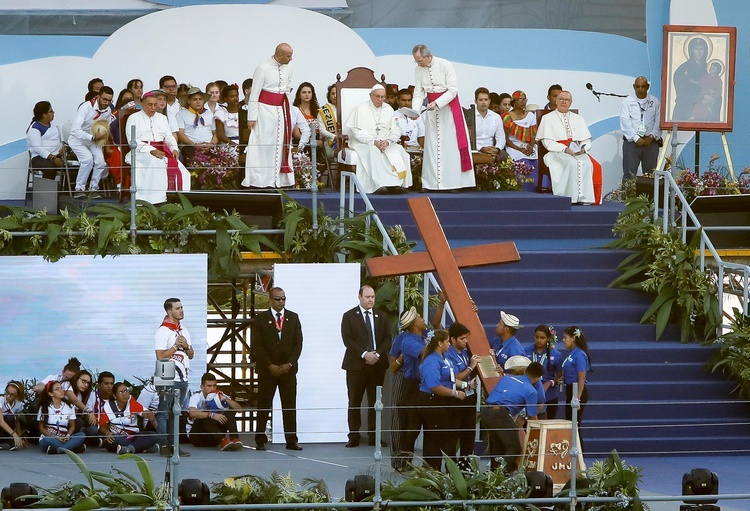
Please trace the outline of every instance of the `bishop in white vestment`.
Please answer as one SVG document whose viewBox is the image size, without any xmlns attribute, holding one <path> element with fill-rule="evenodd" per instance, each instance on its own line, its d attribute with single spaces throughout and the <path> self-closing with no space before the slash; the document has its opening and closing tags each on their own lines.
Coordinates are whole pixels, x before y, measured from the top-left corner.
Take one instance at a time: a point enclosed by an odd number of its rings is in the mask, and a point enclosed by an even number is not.
<svg viewBox="0 0 750 511">
<path fill-rule="evenodd" d="M 557 109 L 543 116 L 535 139 L 541 142 L 549 152 L 544 156 L 544 162 L 549 168 L 553 192 L 556 195 L 567 196 L 571 198 L 572 203 L 594 204 L 598 203 L 594 191 L 594 178 L 595 166 L 600 165 L 587 154 L 591 146 L 591 135 L 584 119 L 579 115 L 569 111 L 573 96 L 567 91 L 562 91 L 557 98 Z"/>
<path fill-rule="evenodd" d="M 141 110 L 129 116 L 126 125 L 126 133 L 129 143 L 133 125 L 136 130 L 135 134 L 136 148 L 125 156 L 125 162 L 135 167 L 136 198 L 154 204 L 166 202 L 167 189 L 190 191 L 190 173 L 177 158 L 178 145 L 171 131 L 168 119 L 165 115 L 156 112 L 156 97 L 150 92 L 143 95 Z"/>
<path fill-rule="evenodd" d="M 412 185 L 410 157 L 399 143 L 401 133 L 394 110 L 384 101 L 386 96 L 384 86 L 377 84 L 371 89 L 370 100 L 354 107 L 346 122 L 346 131 L 349 138 L 349 147 L 357 153 L 357 161 L 356 176 L 362 187 L 362 191 L 369 194 L 384 188 L 383 192 L 401 192 Z"/>
<path fill-rule="evenodd" d="M 425 45 L 417 45 L 412 52 L 417 66 L 415 70 L 415 88 L 411 108 L 418 112 L 422 112 L 425 96 L 428 100 L 427 109 L 424 116 L 425 128 L 425 138 L 422 175 L 422 188 L 429 190 L 447 190 L 474 187 L 476 183 L 470 150 L 468 130 L 462 110 L 458 100 L 458 86 L 453 65 L 447 60 L 435 57 Z"/>
<path fill-rule="evenodd" d="M 291 91 L 291 70 L 289 63 L 292 59 L 292 47 L 285 43 L 278 45 L 273 56 L 256 67 L 253 76 L 253 84 L 247 107 L 247 116 L 250 133 L 246 154 L 245 178 L 242 182 L 243 186 L 261 188 L 280 188 L 294 185 L 295 179 L 292 164 L 292 126 L 290 104 L 287 94 Z"/>
</svg>

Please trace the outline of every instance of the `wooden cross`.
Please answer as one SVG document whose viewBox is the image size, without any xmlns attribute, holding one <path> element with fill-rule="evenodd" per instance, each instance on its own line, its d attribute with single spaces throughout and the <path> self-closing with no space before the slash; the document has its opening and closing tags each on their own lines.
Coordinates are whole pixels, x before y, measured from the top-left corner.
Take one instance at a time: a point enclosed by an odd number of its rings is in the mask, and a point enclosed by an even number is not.
<svg viewBox="0 0 750 511">
<path fill-rule="evenodd" d="M 428 197 L 407 199 L 407 201 L 427 251 L 394 256 L 384 256 L 365 260 L 368 271 L 373 277 L 383 277 L 430 272 L 435 272 L 440 280 L 444 292 L 457 320 L 467 326 L 471 333 L 469 340 L 469 350 L 472 355 L 490 356 L 490 348 L 486 333 L 477 313 L 473 309 L 473 304 L 459 269 L 478 266 L 519 261 L 521 260 L 514 242 L 505 242 L 476 246 L 464 247 L 451 250 L 435 211 Z M 493 389 L 499 378 L 495 376 L 485 377 L 480 370 L 481 381 L 488 393 Z"/>
</svg>

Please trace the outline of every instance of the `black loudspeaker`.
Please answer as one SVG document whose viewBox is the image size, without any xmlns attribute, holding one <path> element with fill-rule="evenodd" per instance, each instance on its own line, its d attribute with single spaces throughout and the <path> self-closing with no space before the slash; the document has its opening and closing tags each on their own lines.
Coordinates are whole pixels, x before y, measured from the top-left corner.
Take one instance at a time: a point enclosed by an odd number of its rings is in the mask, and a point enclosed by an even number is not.
<svg viewBox="0 0 750 511">
<path fill-rule="evenodd" d="M 719 481 L 716 473 L 704 468 L 693 468 L 691 472 L 683 474 L 682 485 L 682 495 L 717 495 L 719 491 Z M 708 499 L 706 500 L 700 500 L 685 502 L 687 504 L 715 504 L 719 501 L 716 499 Z"/>
<path fill-rule="evenodd" d="M 183 479 L 178 486 L 178 494 L 182 505 L 197 505 L 208 504 L 210 500 L 210 491 L 207 484 L 198 479 Z"/>
<path fill-rule="evenodd" d="M 358 475 L 353 479 L 347 480 L 345 487 L 345 500 L 349 502 L 360 502 L 374 494 L 375 488 L 375 481 L 373 477 L 368 475 Z"/>
<path fill-rule="evenodd" d="M 527 484 L 531 491 L 528 497 L 531 498 L 553 498 L 553 484 L 552 477 L 540 471 L 527 471 L 525 474 Z"/>
<path fill-rule="evenodd" d="M 705 230 L 715 248 L 719 249 L 750 248 L 750 230 L 728 230 L 714 231 L 710 230 L 710 226 L 745 227 L 750 226 L 750 195 L 723 195 L 721 196 L 700 196 L 695 198 L 691 204 L 691 208 L 702 226 L 707 227 Z M 692 220 L 688 218 L 688 226 L 694 226 Z"/>
<path fill-rule="evenodd" d="M 19 499 L 19 497 L 30 495 L 37 495 L 36 489 L 27 483 L 11 483 L 9 486 L 2 489 L 0 500 L 2 501 L 2 508 L 7 509 L 14 509 L 30 507 L 37 500 L 33 499 Z"/>
<path fill-rule="evenodd" d="M 248 226 L 256 226 L 261 229 L 271 229 L 276 228 L 283 215 L 282 200 L 281 194 L 273 192 L 259 192 L 229 191 L 225 192 L 219 191 L 189 191 L 179 193 L 185 196 L 193 205 L 206 207 L 210 212 L 217 213 L 236 211 Z M 177 193 L 168 193 L 168 202 L 173 203 L 180 203 Z"/>
</svg>

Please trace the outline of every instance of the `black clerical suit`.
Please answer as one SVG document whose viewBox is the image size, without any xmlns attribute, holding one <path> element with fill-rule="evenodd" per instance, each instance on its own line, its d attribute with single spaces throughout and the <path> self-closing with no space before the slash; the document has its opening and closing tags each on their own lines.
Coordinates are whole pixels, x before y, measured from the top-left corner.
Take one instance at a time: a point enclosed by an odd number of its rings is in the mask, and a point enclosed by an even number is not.
<svg viewBox="0 0 750 511">
<path fill-rule="evenodd" d="M 388 367 L 388 354 L 390 350 L 391 340 L 387 316 L 383 313 L 374 309 L 370 310 L 370 319 L 374 328 L 374 347 L 371 343 L 362 309 L 359 305 L 343 314 L 341 327 L 342 337 L 346 349 L 342 364 L 342 369 L 346 370 L 346 375 L 348 395 L 348 421 L 350 442 L 358 443 L 360 439 L 361 417 L 361 402 L 366 391 L 368 404 L 367 426 L 370 437 L 370 443 L 374 442 L 375 434 L 375 414 L 374 407 L 376 396 L 376 387 L 383 384 L 386 371 Z M 378 363 L 371 365 L 366 364 L 363 353 L 376 350 L 379 355 Z"/>
<path fill-rule="evenodd" d="M 278 329 L 277 312 L 271 309 L 259 313 L 255 318 L 252 328 L 252 351 L 258 375 L 258 406 L 255 441 L 257 446 L 266 444 L 265 429 L 277 386 L 280 394 L 285 435 L 287 445 L 297 444 L 296 404 L 298 360 L 302 349 L 302 331 L 298 315 L 287 309 L 282 310 L 281 327 Z M 289 371 L 279 376 L 274 376 L 269 369 L 271 365 L 283 366 L 288 363 L 292 365 Z"/>
</svg>

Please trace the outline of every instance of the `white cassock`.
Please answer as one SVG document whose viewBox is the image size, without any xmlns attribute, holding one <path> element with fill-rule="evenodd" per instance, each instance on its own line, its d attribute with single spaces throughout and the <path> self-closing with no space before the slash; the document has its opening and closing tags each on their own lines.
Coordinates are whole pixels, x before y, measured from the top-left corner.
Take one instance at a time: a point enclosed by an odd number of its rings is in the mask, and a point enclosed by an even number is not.
<svg viewBox="0 0 750 511">
<path fill-rule="evenodd" d="M 410 157 L 399 143 L 401 133 L 395 113 L 391 107 L 384 103 L 382 107 L 378 108 L 369 100 L 358 105 L 353 109 L 346 122 L 346 133 L 349 137 L 349 148 L 355 151 L 357 155 L 356 176 L 364 192 L 369 194 L 382 187 L 410 187 L 412 183 Z M 390 144 L 384 152 L 373 144 L 377 140 L 387 140 Z"/>
<path fill-rule="evenodd" d="M 129 116 L 126 125 L 126 133 L 129 142 L 133 125 L 136 129 L 135 135 L 137 144 L 136 149 L 125 156 L 125 162 L 131 165 L 135 164 L 135 182 L 137 189 L 136 198 L 153 204 L 166 202 L 167 180 L 167 158 L 159 159 L 149 153 L 155 149 L 148 142 L 165 142 L 171 151 L 176 150 L 178 145 L 171 131 L 168 119 L 162 114 L 156 113 L 151 117 L 141 110 Z M 182 179 L 182 190 L 186 191 L 190 190 L 190 173 L 179 160 L 178 166 Z M 133 164 L 133 152 L 136 156 Z"/>
<path fill-rule="evenodd" d="M 242 182 L 243 186 L 280 188 L 295 185 L 294 172 L 281 172 L 285 154 L 290 170 L 292 165 L 291 146 L 291 136 L 286 148 L 284 142 L 285 126 L 284 105 L 274 106 L 267 101 L 263 92 L 277 98 L 282 94 L 287 95 L 291 90 L 291 67 L 287 64 L 280 65 L 273 57 L 256 66 L 253 76 L 253 85 L 248 104 L 248 121 L 257 121 L 250 134 L 246 154 L 245 178 Z"/>
<path fill-rule="evenodd" d="M 468 129 L 464 120 L 458 128 L 463 134 L 458 133 L 450 103 L 458 95 L 458 89 L 455 72 L 450 61 L 433 56 L 430 66 L 424 67 L 417 66 L 415 72 L 415 85 L 412 108 L 418 112 L 422 111 L 424 98 L 429 94 L 443 93 L 440 97 L 434 100 L 439 108 L 435 110 L 424 112 L 425 136 L 422 175 L 422 187 L 431 190 L 442 190 L 474 187 L 476 183 L 470 153 L 468 147 L 465 155 L 468 159 L 468 170 L 462 170 L 461 154 L 458 145 L 458 139 L 469 140 Z"/>
<path fill-rule="evenodd" d="M 549 167 L 553 192 L 555 195 L 568 196 L 573 203 L 595 203 L 593 176 L 593 164 L 588 154 L 575 156 L 564 153 L 569 141 L 573 151 L 578 152 L 581 148 L 587 151 L 591 148 L 591 135 L 584 119 L 579 115 L 572 112 L 562 113 L 556 110 L 543 116 L 536 137 L 549 152 L 544 157 L 545 164 Z"/>
</svg>

